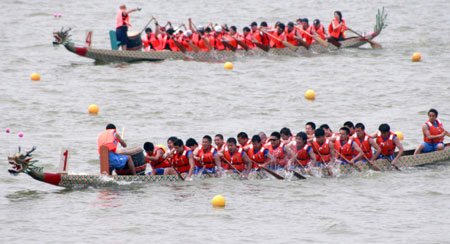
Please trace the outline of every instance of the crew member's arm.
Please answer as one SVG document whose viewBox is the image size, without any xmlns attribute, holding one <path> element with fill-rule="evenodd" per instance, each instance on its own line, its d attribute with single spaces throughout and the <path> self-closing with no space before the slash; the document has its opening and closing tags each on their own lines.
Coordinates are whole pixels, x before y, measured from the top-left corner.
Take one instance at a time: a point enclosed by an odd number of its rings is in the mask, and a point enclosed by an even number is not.
<svg viewBox="0 0 450 244">
<path fill-rule="evenodd" d="M 381 149 L 377 143 L 371 138 L 369 138 L 368 141 L 369 141 L 369 145 L 373 147 L 377 151 L 373 155 L 371 159 L 369 159 L 373 164 L 376 159 L 377 159 L 381 152 Z"/>
<path fill-rule="evenodd" d="M 244 151 L 242 154 L 242 156 L 243 160 L 247 163 L 246 168 L 246 175 L 244 176 L 248 177 L 249 174 L 252 167 L 253 162 L 252 161 Z"/>
<path fill-rule="evenodd" d="M 359 146 L 356 144 L 358 143 L 352 142 L 352 149 L 357 151 L 358 153 L 358 155 L 357 156 L 352 158 L 349 163 L 353 164 L 363 156 L 363 152 Z"/>
<path fill-rule="evenodd" d="M 308 149 L 308 153 L 311 160 L 310 161 L 310 165 L 315 165 L 316 163 L 316 158 L 313 150 L 312 147 L 309 147 Z"/>
<path fill-rule="evenodd" d="M 118 133 L 115 133 L 115 137 L 119 142 L 122 146 L 122 147 L 126 148 L 127 146 L 126 142 L 122 139 Z"/>
<path fill-rule="evenodd" d="M 330 140 L 329 144 L 330 152 L 330 162 L 334 162 L 336 159 L 336 155 L 334 147 L 334 142 L 333 144 Z"/>
<path fill-rule="evenodd" d="M 441 138 L 445 136 L 447 132 L 444 130 L 443 133 L 436 135 L 431 135 L 428 127 L 425 123 L 422 127 L 423 133 L 423 134 L 431 140 L 436 139 L 437 139 Z"/>
<path fill-rule="evenodd" d="M 141 8 L 133 8 L 135 9 L 131 9 L 125 12 L 128 14 L 136 11 L 141 11 Z"/>
<path fill-rule="evenodd" d="M 193 32 L 194 32 L 198 33 L 197 29 L 193 27 L 192 21 L 191 18 L 188 18 L 189 25 L 189 29 Z"/>
<path fill-rule="evenodd" d="M 190 167 L 187 178 L 187 180 L 190 179 L 194 171 L 195 166 L 194 157 L 193 159 L 193 154 L 191 153 L 188 154 L 188 159 Z"/>
<path fill-rule="evenodd" d="M 394 142 L 394 143 L 399 150 L 396 157 L 392 160 L 391 164 L 394 164 L 395 165 L 398 160 L 403 154 L 404 150 L 403 146 L 400 141 L 396 136 L 393 140 Z"/>
<path fill-rule="evenodd" d="M 200 158 L 198 156 L 200 148 L 200 146 L 196 148 L 195 149 L 193 152 L 194 158 L 195 160 L 199 160 Z"/>
<path fill-rule="evenodd" d="M 296 158 L 295 153 L 290 145 L 294 145 L 291 143 L 289 143 L 286 148 L 286 151 L 288 155 L 293 155 L 288 161 L 287 167 L 290 168 L 291 168 L 291 165 L 295 164 Z"/>
<path fill-rule="evenodd" d="M 222 173 L 221 166 L 221 162 L 220 158 L 219 153 L 215 152 L 213 158 L 215 162 L 217 169 L 219 177 L 221 176 L 221 171 Z"/>
<path fill-rule="evenodd" d="M 271 163 L 275 163 L 276 161 L 276 159 L 272 156 L 274 155 L 270 154 L 268 149 L 265 149 L 264 152 L 265 158 L 269 159 L 268 160 L 267 159 L 263 165 L 264 167 L 268 167 L 266 166 Z"/>
<path fill-rule="evenodd" d="M 164 155 L 163 151 L 164 150 L 161 149 L 157 150 L 157 151 L 155 156 L 146 156 L 144 157 L 152 161 L 157 161 L 163 157 Z"/>
</svg>

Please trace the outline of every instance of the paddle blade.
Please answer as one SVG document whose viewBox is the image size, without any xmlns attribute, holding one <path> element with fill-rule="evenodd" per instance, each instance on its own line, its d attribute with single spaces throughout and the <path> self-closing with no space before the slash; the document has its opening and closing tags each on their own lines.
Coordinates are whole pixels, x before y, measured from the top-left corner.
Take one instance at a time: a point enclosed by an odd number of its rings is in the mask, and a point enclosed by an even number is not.
<svg viewBox="0 0 450 244">
<path fill-rule="evenodd" d="M 286 41 L 282 41 L 283 45 L 285 46 L 294 52 L 296 52 L 298 47 Z"/>
<path fill-rule="evenodd" d="M 295 176 L 300 179 L 306 179 L 306 177 L 305 177 L 299 173 L 293 170 L 292 171 L 294 175 Z"/>
<path fill-rule="evenodd" d="M 260 166 L 260 168 L 264 170 L 273 176 L 277 179 L 282 180 L 284 180 L 284 176 L 283 178 L 282 176 L 267 168 L 263 166 Z"/>
</svg>

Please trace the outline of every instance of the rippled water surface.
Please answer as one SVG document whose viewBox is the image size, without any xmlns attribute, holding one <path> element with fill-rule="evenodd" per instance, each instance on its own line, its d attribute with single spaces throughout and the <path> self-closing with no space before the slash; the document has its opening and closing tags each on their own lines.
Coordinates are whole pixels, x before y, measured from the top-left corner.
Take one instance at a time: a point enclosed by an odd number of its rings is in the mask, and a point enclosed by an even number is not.
<svg viewBox="0 0 450 244">
<path fill-rule="evenodd" d="M 239 29 L 253 21 L 267 20 L 271 24 L 278 20 L 286 22 L 301 17 L 320 18 L 327 26 L 334 10 L 341 10 L 349 26 L 356 30 L 369 32 L 374 27 L 376 10 L 384 5 L 388 13 L 388 26 L 375 40 L 383 45 L 383 49 L 373 50 L 368 46 L 307 57 L 243 57 L 233 62 L 235 67 L 233 71 L 224 70 L 223 63 L 168 61 L 157 63 L 114 64 L 97 65 L 92 61 L 52 46 L 52 32 L 64 27 L 73 27 L 72 40 L 82 45 L 86 29 L 94 30 L 93 47 L 109 49 L 108 30 L 114 27 L 115 12 L 122 1 L 5 1 L 1 4 L 4 17 L 0 39 L 1 107 L 0 166 L 0 243 L 61 242 L 125 243 L 129 242 L 196 243 L 312 243 L 316 242 L 335 243 L 446 243 L 449 239 L 450 168 L 447 162 L 421 168 L 407 169 L 400 172 L 371 172 L 333 179 L 310 178 L 305 181 L 286 181 L 264 180 L 237 181 L 222 179 L 171 184 L 124 185 L 99 189 L 92 188 L 67 190 L 35 181 L 25 175 L 15 177 L 8 175 L 6 157 L 19 144 L 25 147 L 38 146 L 35 156 L 49 173 L 57 170 L 61 147 L 71 148 L 70 171 L 74 173 L 98 173 L 96 137 L 110 121 L 119 128 L 126 127 L 126 139 L 130 145 L 139 146 L 145 141 L 164 143 L 168 136 L 201 138 L 205 134 L 223 133 L 227 138 L 245 130 L 250 136 L 260 131 L 268 133 L 286 126 L 298 133 L 306 122 L 327 123 L 336 131 L 344 121 L 364 122 L 369 131 L 374 131 L 380 123 L 388 122 L 394 131 L 401 131 L 405 134 L 404 146 L 409 150 L 422 141 L 421 126 L 430 107 L 438 109 L 440 118 L 448 128 L 450 118 L 449 51 L 449 1 L 221 1 L 141 1 L 125 2 L 130 7 L 141 6 L 143 11 L 131 15 L 132 29 L 139 31 L 154 14 L 164 24 L 168 19 L 177 24 L 191 16 L 197 25 L 213 22 L 237 25 Z M 212 210 L 210 201 L 215 194 L 223 194 L 228 202 L 225 210 Z M 87 107 L 94 103 L 101 107 L 98 116 L 88 116 Z M 306 89 L 314 89 L 318 95 L 313 102 L 303 99 Z M 419 63 L 411 63 L 411 54 L 419 51 L 424 59 Z M 28 76 L 35 71 L 41 74 L 41 82 L 31 82 Z M 8 136 L 3 131 L 7 126 L 14 132 Z M 61 13 L 63 18 L 55 19 L 53 13 Z M 16 137 L 19 130 L 25 134 L 23 138 Z"/>
</svg>

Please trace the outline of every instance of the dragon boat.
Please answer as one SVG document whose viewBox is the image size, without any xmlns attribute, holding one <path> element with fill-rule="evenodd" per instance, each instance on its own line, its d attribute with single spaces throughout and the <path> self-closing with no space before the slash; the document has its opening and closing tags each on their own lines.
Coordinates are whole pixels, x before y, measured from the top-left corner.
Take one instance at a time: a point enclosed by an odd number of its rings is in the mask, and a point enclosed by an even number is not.
<svg viewBox="0 0 450 244">
<path fill-rule="evenodd" d="M 305 56 L 329 52 L 339 48 L 334 45 L 323 45 L 316 42 L 311 45 L 308 49 L 300 45 L 295 51 L 288 48 L 271 48 L 267 51 L 257 48 L 248 51 L 239 49 L 234 51 L 228 50 L 220 51 L 216 50 L 212 50 L 208 52 L 202 51 L 195 52 L 191 51 L 182 52 L 180 51 L 174 52 L 166 50 L 158 51 L 129 50 L 125 51 L 117 50 L 117 43 L 113 39 L 116 35 L 110 33 L 112 50 L 104 49 L 97 49 L 89 47 L 77 46 L 70 40 L 69 30 L 64 31 L 62 28 L 60 31 L 52 33 L 55 39 L 53 45 L 63 45 L 69 51 L 83 57 L 89 58 L 101 63 L 122 62 L 154 61 L 175 60 L 217 61 L 230 61 L 243 56 Z M 340 42 L 340 48 L 357 48 L 371 41 L 381 33 L 382 29 L 386 27 L 385 21 L 387 16 L 383 9 L 376 14 L 376 23 L 373 32 L 366 34 L 350 37 Z M 88 34 L 88 38 L 86 40 L 90 46 L 91 35 Z"/>
<path fill-rule="evenodd" d="M 126 183 L 146 183 L 169 182 L 182 182 L 184 179 L 177 175 L 159 175 L 153 176 L 149 175 L 145 175 L 145 168 L 146 164 L 143 158 L 143 153 L 141 148 L 136 148 L 132 150 L 133 157 L 138 175 L 115 175 L 93 174 L 67 174 L 67 160 L 64 160 L 64 173 L 54 173 L 44 172 L 43 168 L 34 165 L 38 160 L 32 160 L 32 152 L 36 149 L 34 147 L 24 154 L 18 153 L 7 158 L 12 168 L 8 170 L 11 174 L 16 175 L 23 173 L 27 174 L 36 180 L 62 187 L 70 188 L 85 187 L 106 187 Z M 450 148 L 448 143 L 444 150 L 414 155 L 412 155 L 414 150 L 405 151 L 404 156 L 400 157 L 396 165 L 399 168 L 405 168 L 418 166 L 422 166 L 450 159 Z M 353 166 L 346 164 L 337 165 L 335 176 L 341 176 L 349 175 L 360 171 L 362 172 L 370 170 L 370 165 L 366 162 L 361 161 L 355 164 L 359 169 Z M 249 180 L 268 179 L 274 178 L 265 171 L 255 171 L 250 173 Z M 392 170 L 392 166 L 388 160 L 384 159 L 379 159 L 375 161 L 375 165 L 382 171 Z M 210 178 L 219 178 L 217 174 L 202 174 L 194 178 L 204 180 Z M 234 179 L 242 179 L 242 175 L 234 172 L 229 174 L 223 174 L 222 177 Z M 285 179 L 297 179 L 292 177 L 292 173 L 282 170 L 277 172 L 285 175 Z M 320 175 L 327 176 L 327 170 L 323 168 L 318 168 Z M 300 172 L 304 174 L 303 168 Z M 135 162 L 140 160 L 142 163 Z"/>
</svg>

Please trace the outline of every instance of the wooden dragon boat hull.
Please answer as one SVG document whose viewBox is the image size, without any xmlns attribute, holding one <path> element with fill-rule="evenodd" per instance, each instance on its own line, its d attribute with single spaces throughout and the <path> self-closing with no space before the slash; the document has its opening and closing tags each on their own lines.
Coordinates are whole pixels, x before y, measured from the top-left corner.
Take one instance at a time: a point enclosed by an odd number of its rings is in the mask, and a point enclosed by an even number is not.
<svg viewBox="0 0 450 244">
<path fill-rule="evenodd" d="M 65 174 L 47 173 L 33 170 L 29 170 L 25 172 L 30 175 L 34 179 L 58 186 L 70 188 L 79 187 L 104 187 L 126 183 L 146 183 L 169 182 L 177 182 L 182 181 L 178 176 L 174 175 L 159 176 L 141 175 L 134 176 L 132 175 L 116 175 L 112 176 L 100 175 L 77 175 Z M 450 148 L 446 148 L 445 150 L 413 155 L 402 156 L 397 163 L 398 167 L 403 168 L 427 165 L 450 159 Z M 348 175 L 357 172 L 355 168 L 349 165 L 340 165 L 338 175 Z M 250 173 L 249 179 L 267 179 L 271 177 L 264 171 L 257 171 Z M 375 161 L 375 165 L 379 167 L 383 171 L 391 170 L 389 162 L 384 159 L 379 159 Z M 369 170 L 369 166 L 367 162 L 358 162 L 357 165 L 363 172 Z M 236 173 L 227 174 L 226 178 L 240 179 L 240 175 Z M 197 177 L 203 180 L 204 179 L 210 178 L 210 176 L 204 174 Z M 325 169 L 322 169 L 322 175 L 326 175 Z M 212 177 L 217 178 L 217 175 L 212 175 Z"/>
</svg>

